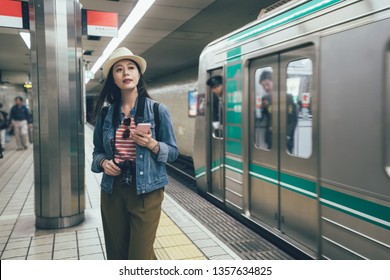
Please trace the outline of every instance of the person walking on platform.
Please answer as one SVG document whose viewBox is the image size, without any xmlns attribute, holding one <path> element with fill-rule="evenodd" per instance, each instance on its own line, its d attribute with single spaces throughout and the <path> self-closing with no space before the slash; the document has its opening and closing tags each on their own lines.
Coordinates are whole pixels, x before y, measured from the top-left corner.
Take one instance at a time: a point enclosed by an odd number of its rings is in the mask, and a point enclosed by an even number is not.
<svg viewBox="0 0 390 280">
<path fill-rule="evenodd" d="M 161 212 L 161 206 L 164 194 L 164 187 L 168 182 L 165 163 L 176 159 L 178 155 L 178 150 L 169 111 L 165 105 L 161 104 L 156 108 L 155 103 L 149 96 L 145 87 L 144 74 L 147 64 L 142 57 L 134 55 L 128 48 L 120 47 L 113 52 L 103 66 L 103 74 L 106 78 L 104 86 L 97 100 L 93 116 L 96 121 L 93 139 L 94 146 L 92 167 L 92 172 L 104 172 L 101 183 L 101 211 L 107 255 L 107 259 L 137 259 L 150 260 L 157 259 L 153 247 Z M 103 106 L 106 101 L 111 105 Z"/>
<path fill-rule="evenodd" d="M 2 110 L 3 105 L 4 104 L 0 103 L 0 158 L 3 158 L 3 154 L 2 153 L 4 150 L 5 140 L 6 134 L 6 130 L 8 126 L 8 117 L 7 119 L 8 114 Z"/>
<path fill-rule="evenodd" d="M 30 121 L 30 116 L 27 107 L 23 103 L 23 98 L 18 95 L 15 99 L 15 105 L 11 108 L 10 115 L 10 122 L 14 130 L 16 143 L 17 147 L 17 150 L 27 149 L 28 130 L 28 126 Z"/>
</svg>

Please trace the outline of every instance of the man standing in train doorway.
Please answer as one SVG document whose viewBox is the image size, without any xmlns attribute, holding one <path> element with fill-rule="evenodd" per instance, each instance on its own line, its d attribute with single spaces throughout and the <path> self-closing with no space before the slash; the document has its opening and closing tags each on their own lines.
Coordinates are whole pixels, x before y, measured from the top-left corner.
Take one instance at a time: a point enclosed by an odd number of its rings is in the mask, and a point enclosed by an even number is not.
<svg viewBox="0 0 390 280">
<path fill-rule="evenodd" d="M 222 103 L 223 87 L 222 76 L 218 75 L 212 77 L 207 80 L 206 84 L 210 87 L 212 94 L 212 120 L 213 132 L 214 136 L 219 137 L 223 137 L 223 132 L 222 128 L 223 120 L 222 121 L 223 115 L 223 101 Z"/>
<path fill-rule="evenodd" d="M 30 121 L 30 116 L 27 107 L 23 103 L 23 98 L 19 96 L 15 98 L 15 105 L 11 108 L 10 117 L 10 121 L 15 133 L 15 138 L 17 146 L 17 150 L 27 149 L 28 128 L 28 124 Z"/>
</svg>

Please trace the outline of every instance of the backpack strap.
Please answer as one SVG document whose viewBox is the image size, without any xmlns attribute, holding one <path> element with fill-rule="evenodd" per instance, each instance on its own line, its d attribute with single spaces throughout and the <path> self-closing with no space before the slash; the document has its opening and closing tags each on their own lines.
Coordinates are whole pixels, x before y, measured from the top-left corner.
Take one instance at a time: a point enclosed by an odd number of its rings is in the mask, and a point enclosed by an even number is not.
<svg viewBox="0 0 390 280">
<path fill-rule="evenodd" d="M 142 95 L 138 97 L 138 101 L 136 113 L 135 118 L 136 124 L 141 123 L 144 118 L 144 111 L 146 100 L 145 96 L 143 93 Z M 159 103 L 155 102 L 153 105 L 154 118 L 155 122 L 155 131 L 156 139 L 157 141 L 161 140 L 159 136 L 160 120 L 159 115 L 159 111 L 158 106 L 159 108 Z"/>
<path fill-rule="evenodd" d="M 154 116 L 155 126 L 155 131 L 156 139 L 157 141 L 161 140 L 160 138 L 159 131 L 160 125 L 159 108 L 159 103 L 157 102 L 156 101 L 153 105 Z"/>
<path fill-rule="evenodd" d="M 145 94 L 140 94 L 142 95 L 138 96 L 138 100 L 136 112 L 135 116 L 135 120 L 136 124 L 137 124 L 143 121 L 144 117 L 144 110 L 146 101 Z"/>
<path fill-rule="evenodd" d="M 101 109 L 101 113 L 102 117 L 101 115 L 102 120 L 101 125 L 101 129 L 103 130 L 104 121 L 108 112 L 109 106 L 103 106 Z"/>
</svg>

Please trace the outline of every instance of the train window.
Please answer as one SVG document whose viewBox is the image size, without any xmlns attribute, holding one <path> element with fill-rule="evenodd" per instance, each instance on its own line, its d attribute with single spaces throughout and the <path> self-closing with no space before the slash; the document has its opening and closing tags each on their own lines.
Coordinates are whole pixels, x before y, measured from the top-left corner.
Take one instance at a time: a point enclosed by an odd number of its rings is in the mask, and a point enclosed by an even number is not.
<svg viewBox="0 0 390 280">
<path fill-rule="evenodd" d="M 286 145 L 287 153 L 293 156 L 304 158 L 309 158 L 312 153 L 312 128 L 311 95 L 311 90 L 313 69 L 312 61 L 307 58 L 302 59 L 289 62 L 287 66 L 286 97 L 286 140 Z"/>
<path fill-rule="evenodd" d="M 386 70 L 384 74 L 385 86 L 385 92 L 386 90 L 385 99 L 385 132 L 385 165 L 385 170 L 388 176 L 390 176 L 390 104 L 390 51 L 390 42 L 388 42 L 387 46 L 386 57 L 385 55 L 386 65 Z"/>
<path fill-rule="evenodd" d="M 264 67 L 256 70 L 255 75 L 255 118 L 255 136 L 254 143 L 256 148 L 263 150 L 271 150 L 272 146 L 272 106 L 273 80 L 273 71 L 272 67 Z"/>
</svg>

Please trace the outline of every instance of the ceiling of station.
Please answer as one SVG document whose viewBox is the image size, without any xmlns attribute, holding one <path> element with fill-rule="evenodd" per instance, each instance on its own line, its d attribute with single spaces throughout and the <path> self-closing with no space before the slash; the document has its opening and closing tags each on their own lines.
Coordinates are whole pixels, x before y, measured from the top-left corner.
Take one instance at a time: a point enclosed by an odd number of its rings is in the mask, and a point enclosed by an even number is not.
<svg viewBox="0 0 390 280">
<path fill-rule="evenodd" d="M 278 0 L 246 0 L 242 1 L 230 0 L 157 0 L 120 45 L 125 46 L 132 50 L 135 54 L 143 56 L 148 61 L 148 68 L 145 74 L 147 80 L 152 81 L 162 76 L 182 70 L 197 64 L 201 51 L 210 42 L 256 19 L 261 9 L 274 4 Z M 30 73 L 30 52 L 19 35 L 19 29 L 0 28 L 0 70 Z M 119 27 L 136 4 L 137 0 L 79 0 L 84 9 L 119 13 Z M 83 51 L 90 51 L 92 55 L 84 55 L 84 59 L 90 70 L 111 39 L 103 36 L 99 41 L 89 40 L 87 36 L 82 36 Z M 87 91 L 97 91 L 101 85 L 101 74 L 99 70 L 95 75 L 95 79 L 90 80 L 86 87 Z"/>
</svg>

